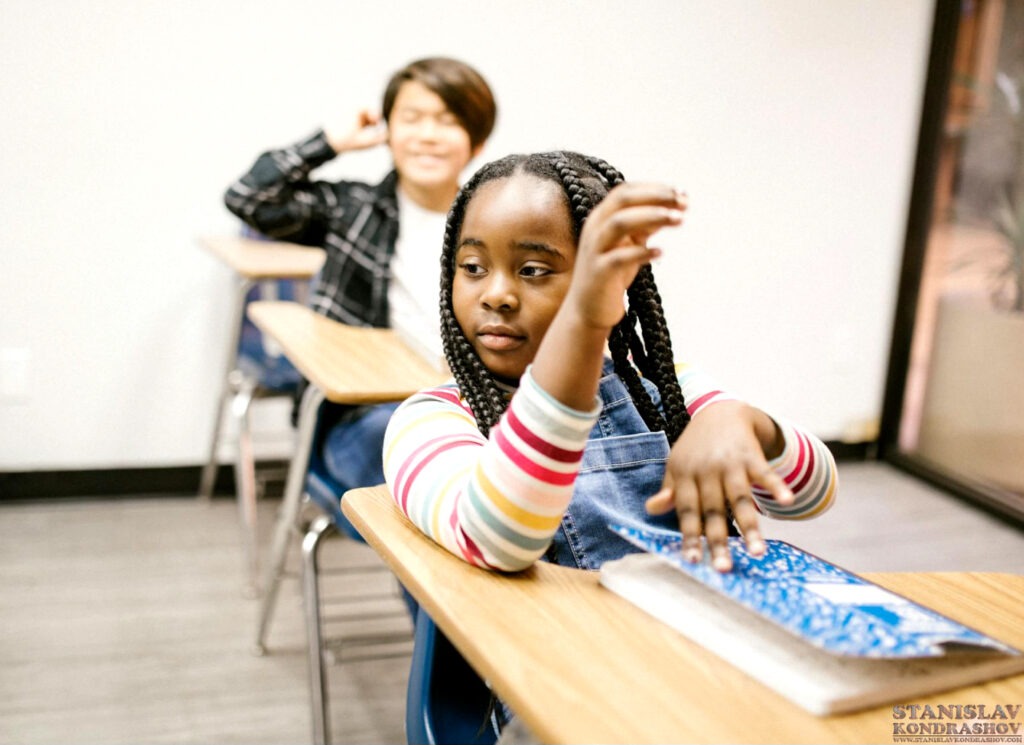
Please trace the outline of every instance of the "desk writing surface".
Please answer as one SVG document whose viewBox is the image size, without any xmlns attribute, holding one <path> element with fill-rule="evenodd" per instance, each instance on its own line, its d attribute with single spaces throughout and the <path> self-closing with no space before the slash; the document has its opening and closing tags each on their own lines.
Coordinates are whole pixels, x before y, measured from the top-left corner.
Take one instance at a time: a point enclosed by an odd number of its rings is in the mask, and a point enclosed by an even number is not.
<svg viewBox="0 0 1024 745">
<path fill-rule="evenodd" d="M 449 373 L 439 371 L 410 349 L 389 329 L 353 327 L 326 317 L 299 303 L 287 301 L 258 301 L 249 304 L 247 312 L 252 321 L 261 331 L 279 344 L 290 361 L 309 381 L 321 389 L 327 399 L 337 403 L 370 404 L 402 400 L 422 389 L 441 383 L 450 377 Z"/>
<path fill-rule="evenodd" d="M 853 714 L 821 718 L 810 715 L 599 585 L 597 574 L 538 562 L 525 572 L 505 576 L 470 566 L 427 539 L 400 513 L 384 486 L 347 492 L 341 503 L 346 515 L 465 656 L 544 742 L 582 743 L 765 742 L 892 742 L 892 707 L 885 706 Z M 1018 647 L 1024 646 L 1020 599 L 1024 596 L 1024 576 L 962 573 L 927 574 L 865 574 L 869 579 Z M 916 699 L 915 704 L 1024 704 L 1024 675 Z"/>
<path fill-rule="evenodd" d="M 243 277 L 254 280 L 267 279 L 308 279 L 319 271 L 327 256 L 323 249 L 291 243 L 251 239 L 234 236 L 205 236 L 198 239 L 201 245 Z"/>
</svg>

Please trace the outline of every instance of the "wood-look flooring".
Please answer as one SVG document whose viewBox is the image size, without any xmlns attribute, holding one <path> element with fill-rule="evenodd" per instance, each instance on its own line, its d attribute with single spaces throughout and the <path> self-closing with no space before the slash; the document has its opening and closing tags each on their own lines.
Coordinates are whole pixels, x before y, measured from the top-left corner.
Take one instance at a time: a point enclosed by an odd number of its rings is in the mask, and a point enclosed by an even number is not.
<svg viewBox="0 0 1024 745">
<path fill-rule="evenodd" d="M 288 581 L 283 588 L 264 657 L 251 654 L 258 602 L 243 596 L 239 529 L 233 500 L 219 498 L 207 504 L 187 496 L 0 505 L 0 743 L 309 743 L 310 722 L 301 602 L 297 581 Z M 841 464 L 842 489 L 838 506 L 815 522 L 766 524 L 767 536 L 783 538 L 855 571 L 1002 571 L 1024 574 L 1024 532 L 882 464 Z M 335 664 L 329 670 L 334 743 L 402 743 L 407 654 L 389 659 Z M 340 539 L 327 543 L 325 562 L 377 561 L 367 547 Z M 278 502 L 268 498 L 261 502 L 261 520 L 268 535 Z M 340 578 L 329 578 L 326 595 L 338 594 Z"/>
</svg>

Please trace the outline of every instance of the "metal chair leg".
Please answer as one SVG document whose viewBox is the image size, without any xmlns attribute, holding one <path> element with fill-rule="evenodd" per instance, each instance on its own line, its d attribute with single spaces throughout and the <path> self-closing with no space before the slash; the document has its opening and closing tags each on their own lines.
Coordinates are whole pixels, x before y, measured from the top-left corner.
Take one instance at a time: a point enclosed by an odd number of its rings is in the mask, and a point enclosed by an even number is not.
<svg viewBox="0 0 1024 745">
<path fill-rule="evenodd" d="M 202 471 L 198 496 L 204 500 L 209 500 L 212 496 L 219 466 L 218 457 L 221 431 L 223 426 L 223 414 L 226 402 L 231 394 L 230 387 L 226 379 L 221 394 L 218 399 L 217 410 L 215 417 L 214 426 L 209 455 Z"/>
<path fill-rule="evenodd" d="M 246 596 L 256 597 L 259 591 L 258 522 L 257 518 L 255 466 L 251 432 L 251 406 L 255 392 L 255 383 L 251 381 L 242 381 L 231 403 L 231 413 L 236 425 L 238 450 L 234 466 L 236 485 L 236 495 L 240 519 L 245 561 L 246 581 Z"/>
<path fill-rule="evenodd" d="M 330 725 L 327 684 L 322 637 L 319 588 L 318 553 L 323 538 L 334 531 L 335 525 L 329 517 L 321 515 L 314 520 L 302 541 L 303 573 L 303 590 L 306 621 L 313 741 L 314 745 L 327 745 L 330 739 Z"/>
<path fill-rule="evenodd" d="M 215 416 L 209 457 L 203 468 L 198 495 L 201 499 L 208 500 L 212 497 L 217 472 L 219 467 L 218 454 L 222 432 L 224 407 L 233 390 L 230 380 L 231 373 L 236 370 L 237 364 L 238 349 L 241 337 L 245 308 L 245 303 L 249 290 L 255 285 L 252 280 L 241 278 L 236 283 L 234 304 L 222 380 L 222 393 L 218 400 L 218 406 Z"/>
<path fill-rule="evenodd" d="M 285 565 L 291 534 L 295 529 L 300 510 L 308 468 L 313 436 L 320 406 L 324 400 L 324 395 L 316 386 L 310 385 L 303 396 L 300 409 L 296 445 L 290 465 L 281 506 L 275 530 L 269 561 L 264 574 L 263 593 L 255 646 L 257 654 L 265 653 L 265 642 Z"/>
</svg>

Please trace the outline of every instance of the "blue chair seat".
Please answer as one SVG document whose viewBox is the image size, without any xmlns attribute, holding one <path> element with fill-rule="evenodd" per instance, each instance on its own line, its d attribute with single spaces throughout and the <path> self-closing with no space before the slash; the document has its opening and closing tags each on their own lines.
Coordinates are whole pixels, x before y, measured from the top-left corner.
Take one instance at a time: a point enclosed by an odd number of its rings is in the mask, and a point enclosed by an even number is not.
<svg viewBox="0 0 1024 745">
<path fill-rule="evenodd" d="M 263 335 L 246 315 L 243 320 L 239 341 L 237 361 L 236 367 L 266 392 L 278 394 L 291 393 L 296 391 L 302 379 L 301 374 L 283 354 L 274 354 L 267 350 Z M 294 300 L 297 296 L 296 282 L 291 280 L 274 280 L 276 298 L 284 300 Z M 250 289 L 246 297 L 246 304 L 262 299 L 266 290 L 260 283 Z"/>
<path fill-rule="evenodd" d="M 498 734 L 495 720 L 500 718 L 501 711 L 494 711 L 496 703 L 486 685 L 443 634 L 428 615 L 421 610 L 417 615 L 413 653 L 407 691 L 406 716 L 406 733 L 408 745 L 435 745 L 439 743 L 463 743 L 467 745 L 493 745 L 497 740 Z"/>
<path fill-rule="evenodd" d="M 338 530 L 354 540 L 366 542 L 341 510 L 340 497 L 347 489 L 329 475 L 322 453 L 322 432 L 318 432 L 313 441 L 305 484 L 308 496 L 332 521 Z"/>
</svg>

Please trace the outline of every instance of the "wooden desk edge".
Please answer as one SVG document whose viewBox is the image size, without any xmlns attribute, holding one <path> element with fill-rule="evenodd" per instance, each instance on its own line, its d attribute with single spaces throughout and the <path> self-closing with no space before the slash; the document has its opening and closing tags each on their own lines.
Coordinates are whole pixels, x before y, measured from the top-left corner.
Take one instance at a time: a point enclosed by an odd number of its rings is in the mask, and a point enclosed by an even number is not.
<svg viewBox="0 0 1024 745">
<path fill-rule="evenodd" d="M 384 486 L 348 492 L 342 500 L 343 511 L 372 547 L 378 552 L 429 614 L 441 625 L 455 646 L 476 666 L 476 645 L 468 629 L 435 601 L 421 581 L 408 570 L 384 543 L 389 538 L 410 538 L 409 530 L 424 540 L 422 545 L 414 541 L 412 552 L 437 551 L 446 556 L 448 552 L 425 537 L 401 514 Z M 1011 574 L 957 572 L 909 573 L 868 573 L 863 576 L 889 589 L 926 604 L 931 597 L 941 598 L 957 587 L 968 588 L 979 582 L 1004 593 L 1024 592 L 1024 576 Z M 816 718 L 823 726 L 816 734 L 844 732 L 841 741 L 859 741 L 850 734 L 860 731 L 856 723 L 884 717 L 889 707 L 879 706 L 850 714 Z M 476 570 L 499 581 L 508 576 L 529 576 L 529 572 L 540 572 L 546 580 L 570 576 L 585 583 L 581 586 L 575 585 L 577 597 L 590 596 L 591 589 L 600 590 L 596 573 L 543 564 L 522 575 L 494 575 L 483 570 Z M 515 710 L 519 711 L 537 736 L 546 741 L 560 739 L 517 693 L 496 686 L 499 693 Z M 614 616 L 634 621 L 633 616 L 642 613 L 617 596 L 608 595 L 608 611 Z M 384 536 L 371 524 L 382 510 L 392 513 L 402 521 L 384 525 Z M 483 677 L 498 681 L 498 672 L 482 667 L 478 670 Z M 1022 682 L 1014 682 L 1012 690 L 1002 685 L 999 691 L 1017 690 Z M 961 690 L 979 692 L 982 683 Z M 987 598 L 978 598 L 981 606 L 989 604 Z M 1012 644 L 1021 640 L 1004 639 Z M 776 695 L 768 690 L 765 695 Z"/>
<path fill-rule="evenodd" d="M 198 236 L 197 241 L 203 248 L 244 278 L 251 280 L 284 279 L 289 280 L 309 280 L 320 270 L 326 259 L 326 251 L 321 248 L 279 241 L 266 241 L 235 236 Z"/>
<path fill-rule="evenodd" d="M 350 326 L 325 316 L 298 302 L 265 300 L 249 303 L 246 314 L 260 330 L 279 344 L 288 358 L 304 377 L 319 388 L 328 400 L 345 404 L 366 405 L 402 401 L 422 389 L 445 382 L 451 375 L 433 368 L 415 352 L 402 343 L 392 329 Z M 340 341 L 348 345 L 383 347 L 379 353 L 393 358 L 394 370 L 401 370 L 401 380 L 389 375 L 374 379 L 369 386 L 366 382 L 338 381 L 337 370 L 326 357 L 331 351 L 330 340 Z M 357 357 L 354 349 L 349 358 Z"/>
</svg>

